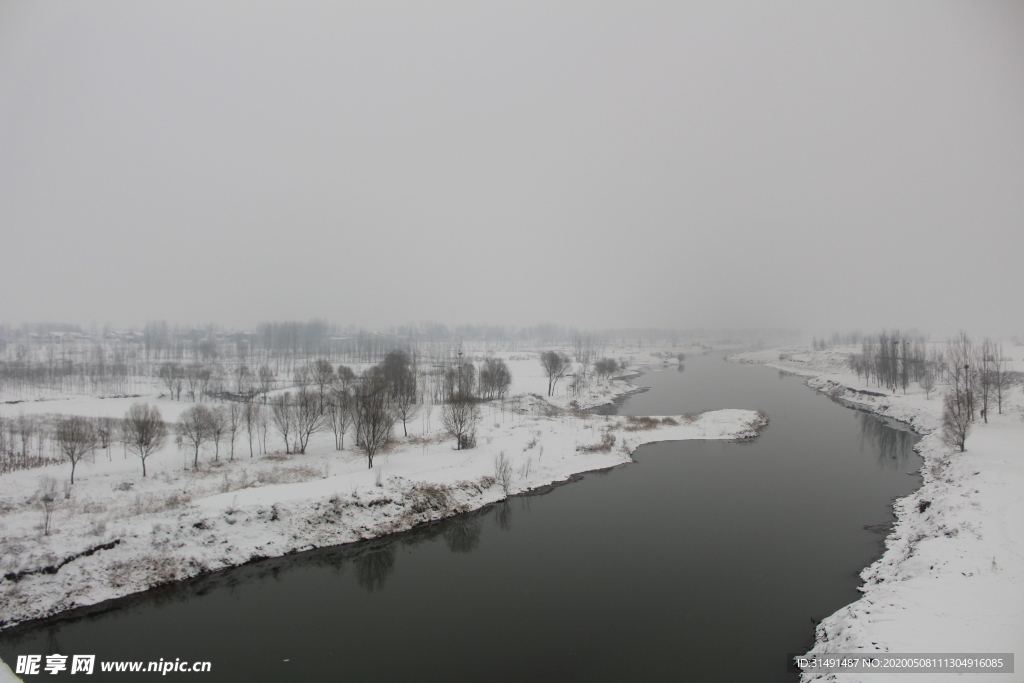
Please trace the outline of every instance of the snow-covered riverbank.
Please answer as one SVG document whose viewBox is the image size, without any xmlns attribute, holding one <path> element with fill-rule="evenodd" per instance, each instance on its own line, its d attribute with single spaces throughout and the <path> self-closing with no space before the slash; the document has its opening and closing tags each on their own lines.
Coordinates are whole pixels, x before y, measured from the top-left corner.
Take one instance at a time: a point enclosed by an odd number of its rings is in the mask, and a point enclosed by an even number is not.
<svg viewBox="0 0 1024 683">
<path fill-rule="evenodd" d="M 733 355 L 730 360 L 760 364 L 809 377 L 807 384 L 847 405 L 908 424 L 923 436 L 918 448 L 924 459 L 922 488 L 893 504 L 898 519 L 886 542 L 885 555 L 861 573 L 863 597 L 825 619 L 817 626 L 814 653 L 1024 653 L 1024 613 L 1020 597 L 1024 592 L 1024 423 L 1021 419 L 1021 393 L 1016 389 L 1001 415 L 991 414 L 988 424 L 976 423 L 968 438 L 966 453 L 952 452 L 937 436 L 941 412 L 941 391 L 928 398 L 916 385 L 896 395 L 868 386 L 844 367 L 849 348 L 815 352 L 804 349 L 774 350 Z M 805 681 L 822 680 L 845 682 L 903 680 L 904 675 L 873 672 L 869 674 L 803 675 Z M 1020 681 L 1020 674 L 985 674 L 983 681 Z M 928 674 L 928 681 L 968 680 L 961 674 Z"/>
<path fill-rule="evenodd" d="M 65 463 L 0 475 L 3 575 L 0 581 L 0 623 L 5 627 L 138 592 L 158 585 L 268 557 L 371 538 L 491 504 L 511 495 L 567 480 L 578 473 L 623 465 L 640 444 L 666 440 L 751 438 L 766 421 L 763 415 L 742 409 L 656 419 L 595 416 L 564 408 L 572 401 L 564 394 L 550 401 L 524 390 L 516 399 L 483 404 L 476 449 L 454 450 L 454 441 L 442 432 L 439 406 L 427 408 L 368 470 L 365 458 L 349 446 L 337 452 L 330 434 L 315 435 L 306 454 L 250 456 L 244 439 L 236 445 L 234 461 L 227 461 L 224 445 L 216 462 L 205 453 L 198 470 L 191 469 L 191 457 L 169 446 L 146 462 L 150 477 L 142 478 L 139 460 L 118 450 L 97 452 L 94 462 L 81 465 L 67 497 L 59 496 L 49 535 L 43 533 L 44 512 L 37 492 L 41 475 L 66 480 L 70 467 Z M 636 388 L 621 380 L 596 384 L 585 404 L 599 405 Z M 539 377 L 524 364 L 516 389 L 531 389 Z M 112 405 L 108 400 L 91 402 L 87 416 Z M 503 455 L 509 461 L 504 478 L 497 463 Z M 176 403 L 161 399 L 161 410 Z"/>
</svg>

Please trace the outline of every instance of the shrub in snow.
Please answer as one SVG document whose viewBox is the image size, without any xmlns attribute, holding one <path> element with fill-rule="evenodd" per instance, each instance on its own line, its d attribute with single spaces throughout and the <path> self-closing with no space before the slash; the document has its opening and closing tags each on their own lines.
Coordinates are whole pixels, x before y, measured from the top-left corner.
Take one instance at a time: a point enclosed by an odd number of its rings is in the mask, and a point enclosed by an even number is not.
<svg viewBox="0 0 1024 683">
<path fill-rule="evenodd" d="M 494 479 L 502 488 L 506 496 L 510 493 L 511 486 L 513 482 L 513 468 L 511 460 L 506 456 L 504 451 L 501 451 L 495 459 L 495 474 Z"/>
</svg>

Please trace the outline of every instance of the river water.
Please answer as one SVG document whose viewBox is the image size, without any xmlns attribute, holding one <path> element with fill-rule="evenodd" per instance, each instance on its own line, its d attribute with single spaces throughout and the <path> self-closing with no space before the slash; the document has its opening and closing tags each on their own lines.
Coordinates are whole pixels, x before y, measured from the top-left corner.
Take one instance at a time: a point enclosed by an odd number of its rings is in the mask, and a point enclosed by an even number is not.
<svg viewBox="0 0 1024 683">
<path fill-rule="evenodd" d="M 616 410 L 621 414 L 665 415 L 721 408 L 763 409 L 772 421 L 761 436 L 749 442 L 666 442 L 641 447 L 633 464 L 584 476 L 580 481 L 385 539 L 267 560 L 110 603 L 108 611 L 26 625 L 0 634 L 0 656 L 13 666 L 17 654 L 96 654 L 98 660 L 211 661 L 211 673 L 169 675 L 206 681 L 619 681 L 624 680 L 795 681 L 786 668 L 786 654 L 809 648 L 815 622 L 857 598 L 858 572 L 880 554 L 882 534 L 864 528 L 892 522 L 891 501 L 920 485 L 914 435 L 838 405 L 806 388 L 801 380 L 763 367 L 736 365 L 707 354 L 633 380 L 650 390 L 631 396 Z M 109 679 L 134 680 L 148 675 L 110 674 Z"/>
</svg>

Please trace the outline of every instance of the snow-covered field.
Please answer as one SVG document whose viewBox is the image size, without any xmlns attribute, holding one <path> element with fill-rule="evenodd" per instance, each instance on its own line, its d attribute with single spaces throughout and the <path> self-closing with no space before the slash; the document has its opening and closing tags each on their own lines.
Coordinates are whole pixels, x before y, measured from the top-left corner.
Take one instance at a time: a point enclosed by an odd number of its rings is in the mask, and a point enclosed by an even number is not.
<svg viewBox="0 0 1024 683">
<path fill-rule="evenodd" d="M 390 448 L 375 457 L 373 470 L 347 437 L 345 450 L 337 451 L 331 432 L 314 435 L 305 454 L 284 455 L 281 439 L 271 430 L 268 437 L 269 454 L 250 457 L 244 430 L 236 443 L 233 461 L 228 459 L 229 448 L 221 443 L 219 460 L 207 449 L 201 454 L 199 470 L 192 469 L 192 453 L 177 449 L 171 441 L 147 460 L 147 477 L 143 478 L 140 460 L 117 445 L 78 465 L 73 486 L 67 484 L 71 468 L 67 462 L 0 475 L 0 521 L 4 530 L 0 545 L 0 622 L 4 627 L 137 592 L 165 583 L 271 556 L 370 538 L 494 503 L 509 495 L 569 479 L 576 473 L 623 465 L 640 444 L 663 440 L 751 438 L 764 423 L 764 416 L 745 410 L 722 410 L 703 414 L 653 419 L 594 416 L 572 408 L 603 404 L 636 389 L 625 380 L 593 381 L 587 390 L 570 396 L 563 379 L 552 398 L 535 353 L 507 356 L 514 378 L 512 398 L 483 404 L 476 449 L 454 450 L 454 440 L 442 432 L 439 406 L 424 407 L 403 436 L 400 422 Z M 168 423 L 191 403 L 161 398 L 157 386 L 151 395 L 135 398 L 62 397 L 52 400 L 0 405 L 0 414 L 9 419 L 21 413 L 120 417 L 136 401 L 157 404 Z M 44 512 L 38 492 L 42 478 L 49 476 L 62 482 L 48 534 L 44 534 Z M 676 362 L 636 349 L 616 354 L 638 364 Z M 504 483 L 496 463 L 502 455 L 511 463 Z"/>
<path fill-rule="evenodd" d="M 757 363 L 811 377 L 807 384 L 846 404 L 912 425 L 923 437 L 918 448 L 924 459 L 922 488 L 894 504 L 898 522 L 887 539 L 885 555 L 861 573 L 863 597 L 820 622 L 813 653 L 1024 653 L 1024 424 L 1020 386 L 1015 388 L 1002 414 L 990 414 L 988 424 L 976 422 L 967 440 L 965 453 L 954 452 L 939 440 L 938 430 L 941 414 L 941 384 L 928 400 L 920 388 L 912 384 L 906 395 L 868 386 L 846 368 L 846 358 L 853 348 L 812 351 L 805 348 L 763 351 L 730 356 L 733 361 Z M 804 675 L 804 680 L 855 681 L 903 681 L 907 675 L 875 672 L 866 674 Z M 927 681 L 1021 681 L 1021 674 L 929 674 Z M 1014 346 L 1014 357 L 1024 353 Z"/>
</svg>

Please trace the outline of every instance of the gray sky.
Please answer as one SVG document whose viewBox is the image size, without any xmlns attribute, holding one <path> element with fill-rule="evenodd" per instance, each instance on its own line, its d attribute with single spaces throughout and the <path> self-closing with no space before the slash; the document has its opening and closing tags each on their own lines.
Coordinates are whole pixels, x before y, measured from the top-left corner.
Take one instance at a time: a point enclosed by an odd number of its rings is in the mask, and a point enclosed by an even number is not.
<svg viewBox="0 0 1024 683">
<path fill-rule="evenodd" d="M 1022 333 L 1021 262 L 1024 255 L 1024 2 L 544 2 L 5 2 L 0 5 L 0 320 L 141 323 L 150 319 L 247 327 L 261 320 L 328 320 L 376 327 L 411 321 L 529 324 L 546 321 L 585 326 L 799 326 L 809 332 L 892 327 Z"/>
</svg>

